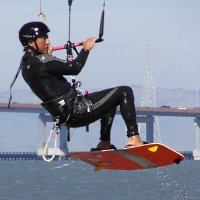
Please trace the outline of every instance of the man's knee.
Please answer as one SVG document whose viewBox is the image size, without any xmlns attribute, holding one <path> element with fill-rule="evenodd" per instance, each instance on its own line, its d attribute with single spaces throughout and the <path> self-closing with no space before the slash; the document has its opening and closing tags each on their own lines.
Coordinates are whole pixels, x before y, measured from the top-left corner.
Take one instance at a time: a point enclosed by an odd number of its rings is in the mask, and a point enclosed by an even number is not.
<svg viewBox="0 0 200 200">
<path fill-rule="evenodd" d="M 128 86 L 122 86 L 120 87 L 122 96 L 125 98 L 129 97 L 133 97 L 134 99 L 134 94 L 132 88 Z"/>
</svg>

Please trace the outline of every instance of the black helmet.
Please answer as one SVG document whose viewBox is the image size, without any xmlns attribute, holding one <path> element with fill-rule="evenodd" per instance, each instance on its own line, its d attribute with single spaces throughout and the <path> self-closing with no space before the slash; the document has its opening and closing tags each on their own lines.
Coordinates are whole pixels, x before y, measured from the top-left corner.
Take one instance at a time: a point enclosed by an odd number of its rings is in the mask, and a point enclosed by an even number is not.
<svg viewBox="0 0 200 200">
<path fill-rule="evenodd" d="M 30 22 L 25 24 L 24 24 L 19 31 L 19 39 L 23 46 L 26 47 L 27 47 L 28 41 L 31 40 L 35 40 L 39 37 L 46 36 L 49 31 L 50 33 L 50 29 L 46 26 L 47 25 L 41 22 Z"/>
</svg>

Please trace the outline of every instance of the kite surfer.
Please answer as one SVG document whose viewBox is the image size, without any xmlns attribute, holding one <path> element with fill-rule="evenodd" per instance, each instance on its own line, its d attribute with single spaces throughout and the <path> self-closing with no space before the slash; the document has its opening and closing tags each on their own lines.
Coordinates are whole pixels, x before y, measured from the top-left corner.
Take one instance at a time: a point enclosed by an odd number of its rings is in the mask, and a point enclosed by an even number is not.
<svg viewBox="0 0 200 200">
<path fill-rule="evenodd" d="M 41 22 L 36 21 L 24 24 L 19 31 L 19 39 L 24 48 L 24 54 L 21 62 L 22 76 L 31 89 L 42 101 L 42 106 L 46 108 L 55 119 L 59 119 L 59 123 L 68 127 L 79 127 L 86 126 L 100 119 L 101 128 L 100 133 L 100 141 L 95 149 L 98 150 L 112 149 L 116 147 L 111 144 L 110 137 L 113 120 L 118 106 L 119 107 L 127 128 L 128 145 L 125 147 L 142 145 L 143 143 L 139 135 L 138 128 L 136 121 L 136 115 L 134 101 L 134 95 L 132 89 L 127 86 L 119 86 L 92 93 L 84 92 L 84 93 L 78 90 L 79 82 L 71 84 L 64 76 L 67 75 L 78 75 L 84 67 L 90 51 L 91 51 L 95 44 L 96 38 L 92 37 L 87 39 L 83 42 L 83 47 L 78 55 L 75 59 L 66 61 L 66 60 L 58 58 L 52 55 L 52 48 L 48 36 L 50 30 L 47 25 Z"/>
</svg>

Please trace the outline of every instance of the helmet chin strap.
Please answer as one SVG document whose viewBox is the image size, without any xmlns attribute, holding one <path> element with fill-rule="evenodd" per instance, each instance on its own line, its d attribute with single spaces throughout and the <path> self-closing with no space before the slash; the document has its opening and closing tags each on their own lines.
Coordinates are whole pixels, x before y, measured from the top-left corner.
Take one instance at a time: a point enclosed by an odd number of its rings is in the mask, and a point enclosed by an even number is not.
<svg viewBox="0 0 200 200">
<path fill-rule="evenodd" d="M 40 52 L 37 44 L 35 40 L 34 43 L 36 48 L 31 47 L 33 46 L 28 45 L 25 49 L 26 50 L 30 49 L 33 53 L 35 55 L 41 54 L 40 53 Z"/>
<path fill-rule="evenodd" d="M 35 53 L 36 53 L 36 55 L 40 54 L 40 53 L 36 40 L 34 40 L 35 45 L 36 49 L 33 48 Z"/>
<path fill-rule="evenodd" d="M 36 47 L 36 50 L 39 54 L 39 49 L 37 44 L 36 41 L 36 39 L 34 42 Z"/>
</svg>

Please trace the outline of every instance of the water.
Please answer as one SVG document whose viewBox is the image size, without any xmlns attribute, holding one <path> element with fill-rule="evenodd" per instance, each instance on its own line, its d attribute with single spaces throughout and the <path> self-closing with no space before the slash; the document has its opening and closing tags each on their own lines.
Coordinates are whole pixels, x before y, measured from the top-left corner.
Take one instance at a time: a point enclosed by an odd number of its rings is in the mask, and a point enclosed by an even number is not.
<svg viewBox="0 0 200 200">
<path fill-rule="evenodd" d="M 136 171 L 113 171 L 103 170 L 95 173 L 92 166 L 86 164 L 81 161 L 56 161 L 49 163 L 42 161 L 0 161 L 0 200 L 83 200 L 168 200 L 177 199 L 200 200 L 200 161 L 185 161 L 178 165 L 172 165 L 164 168 Z"/>
</svg>

